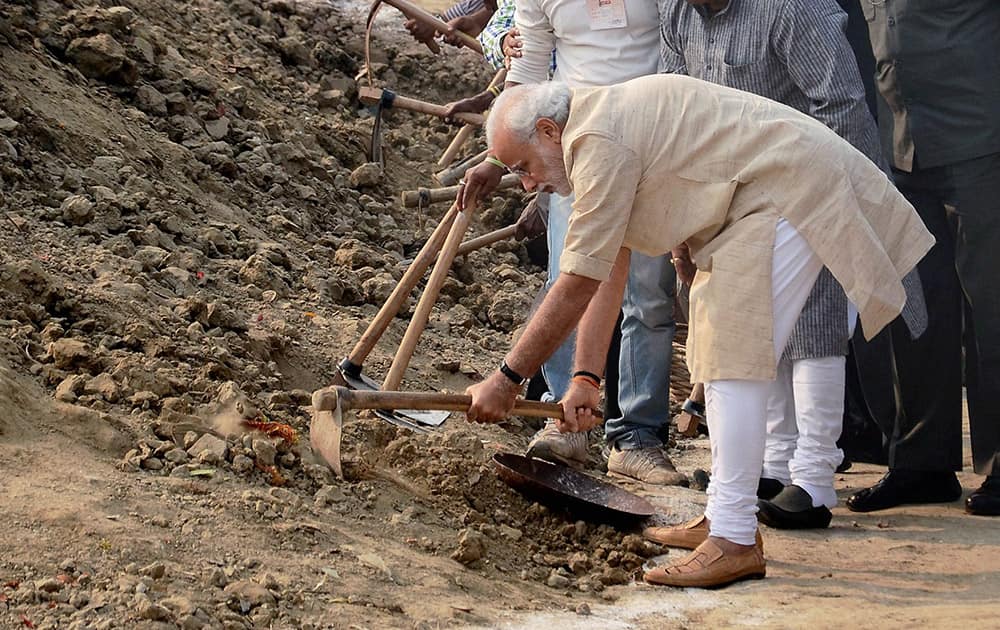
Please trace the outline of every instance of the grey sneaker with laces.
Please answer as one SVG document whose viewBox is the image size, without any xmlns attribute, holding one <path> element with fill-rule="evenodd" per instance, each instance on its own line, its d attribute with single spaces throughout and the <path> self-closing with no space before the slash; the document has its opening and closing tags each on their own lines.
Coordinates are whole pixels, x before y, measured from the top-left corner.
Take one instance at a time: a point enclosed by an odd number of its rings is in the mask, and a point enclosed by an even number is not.
<svg viewBox="0 0 1000 630">
<path fill-rule="evenodd" d="M 638 449 L 622 450 L 612 446 L 608 462 L 608 471 L 610 475 L 615 475 L 652 484 L 668 486 L 682 486 L 687 487 L 689 483 L 685 475 L 677 471 L 672 463 L 665 455 L 660 447 L 650 447 Z"/>
<path fill-rule="evenodd" d="M 588 459 L 588 441 L 586 433 L 559 433 L 554 421 L 548 421 L 544 427 L 535 434 L 529 444 L 526 455 L 540 459 L 577 468 L 585 464 Z"/>
</svg>

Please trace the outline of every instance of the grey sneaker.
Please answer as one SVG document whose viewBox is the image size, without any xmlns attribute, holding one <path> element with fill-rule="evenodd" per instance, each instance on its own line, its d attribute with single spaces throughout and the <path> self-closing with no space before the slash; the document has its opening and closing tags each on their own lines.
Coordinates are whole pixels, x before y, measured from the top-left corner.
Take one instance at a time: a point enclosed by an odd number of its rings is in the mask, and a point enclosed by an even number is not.
<svg viewBox="0 0 1000 630">
<path fill-rule="evenodd" d="M 535 434 L 529 444 L 526 455 L 532 457 L 577 468 L 586 463 L 588 459 L 588 442 L 587 433 L 559 433 L 554 421 L 548 421 L 544 427 Z"/>
<path fill-rule="evenodd" d="M 650 447 L 639 449 L 623 450 L 613 447 L 608 460 L 608 472 L 612 475 L 616 475 L 652 484 L 670 486 L 682 486 L 687 487 L 689 483 L 685 475 L 676 471 L 672 463 L 665 455 L 660 447 Z"/>
</svg>

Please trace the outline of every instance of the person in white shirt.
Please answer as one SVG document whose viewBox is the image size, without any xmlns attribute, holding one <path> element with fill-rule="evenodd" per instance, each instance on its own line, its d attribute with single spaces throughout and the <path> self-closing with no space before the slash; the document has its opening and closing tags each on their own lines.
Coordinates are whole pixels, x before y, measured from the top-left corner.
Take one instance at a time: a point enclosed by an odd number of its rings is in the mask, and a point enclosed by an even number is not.
<svg viewBox="0 0 1000 630">
<path fill-rule="evenodd" d="M 673 306 L 676 276 L 668 257 L 633 256 L 623 310 L 618 400 L 621 416 L 609 419 L 604 428 L 609 448 L 608 473 L 665 485 L 687 485 L 687 478 L 677 471 L 662 450 L 661 430 L 669 421 L 669 359 L 674 331 Z M 582 1 L 578 0 L 517 0 L 515 22 L 522 39 L 521 55 L 511 59 L 506 86 L 547 81 L 554 51 L 555 58 L 553 79 L 574 87 L 607 86 L 657 72 L 659 49 L 659 17 L 656 3 L 645 0 Z M 536 435 L 529 447 L 529 455 L 570 463 L 587 461 L 586 434 L 560 433 L 551 422 Z M 548 238 L 549 254 L 549 287 L 555 281 L 574 197 L 552 194 L 549 206 Z M 572 378 L 600 379 L 600 374 L 572 374 L 574 340 L 570 338 L 542 368 L 552 398 L 562 398 Z M 467 172 L 468 186 L 489 194 L 504 171 L 493 159 Z"/>
</svg>

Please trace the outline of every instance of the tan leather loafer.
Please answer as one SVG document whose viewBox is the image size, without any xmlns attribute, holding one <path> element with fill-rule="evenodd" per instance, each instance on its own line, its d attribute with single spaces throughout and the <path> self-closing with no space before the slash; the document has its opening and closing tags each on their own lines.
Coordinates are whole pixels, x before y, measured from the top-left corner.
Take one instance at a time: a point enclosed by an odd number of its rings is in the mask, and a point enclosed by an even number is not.
<svg viewBox="0 0 1000 630">
<path fill-rule="evenodd" d="M 711 539 L 707 539 L 684 559 L 672 565 L 653 569 L 644 574 L 644 581 L 654 584 L 678 587 L 717 588 L 742 580 L 763 578 L 766 573 L 766 564 L 760 544 L 755 545 L 752 551 L 740 554 L 726 553 Z"/>
<path fill-rule="evenodd" d="M 673 527 L 655 527 L 645 528 L 642 533 L 643 537 L 651 541 L 668 546 L 693 550 L 703 543 L 709 536 L 709 522 L 703 515 L 679 526 Z M 756 534 L 756 543 L 763 550 L 763 542 L 759 529 Z"/>
<path fill-rule="evenodd" d="M 704 515 L 675 527 L 655 527 L 645 528 L 642 533 L 643 537 L 651 541 L 664 545 L 686 549 L 695 549 L 707 539 L 709 533 L 708 522 Z"/>
</svg>

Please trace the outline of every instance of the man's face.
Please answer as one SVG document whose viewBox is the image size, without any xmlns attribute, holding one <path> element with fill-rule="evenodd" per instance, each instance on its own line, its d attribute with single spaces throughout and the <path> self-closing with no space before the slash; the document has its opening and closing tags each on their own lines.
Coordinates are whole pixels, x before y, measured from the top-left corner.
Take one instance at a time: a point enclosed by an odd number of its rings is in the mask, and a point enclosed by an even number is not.
<svg viewBox="0 0 1000 630">
<path fill-rule="evenodd" d="M 561 142 L 561 132 L 553 122 L 543 118 L 539 123 L 533 142 L 515 142 L 506 131 L 497 134 L 493 149 L 495 156 L 507 165 L 510 171 L 520 177 L 526 191 L 554 192 L 565 196 L 572 192 L 563 160 Z"/>
</svg>

